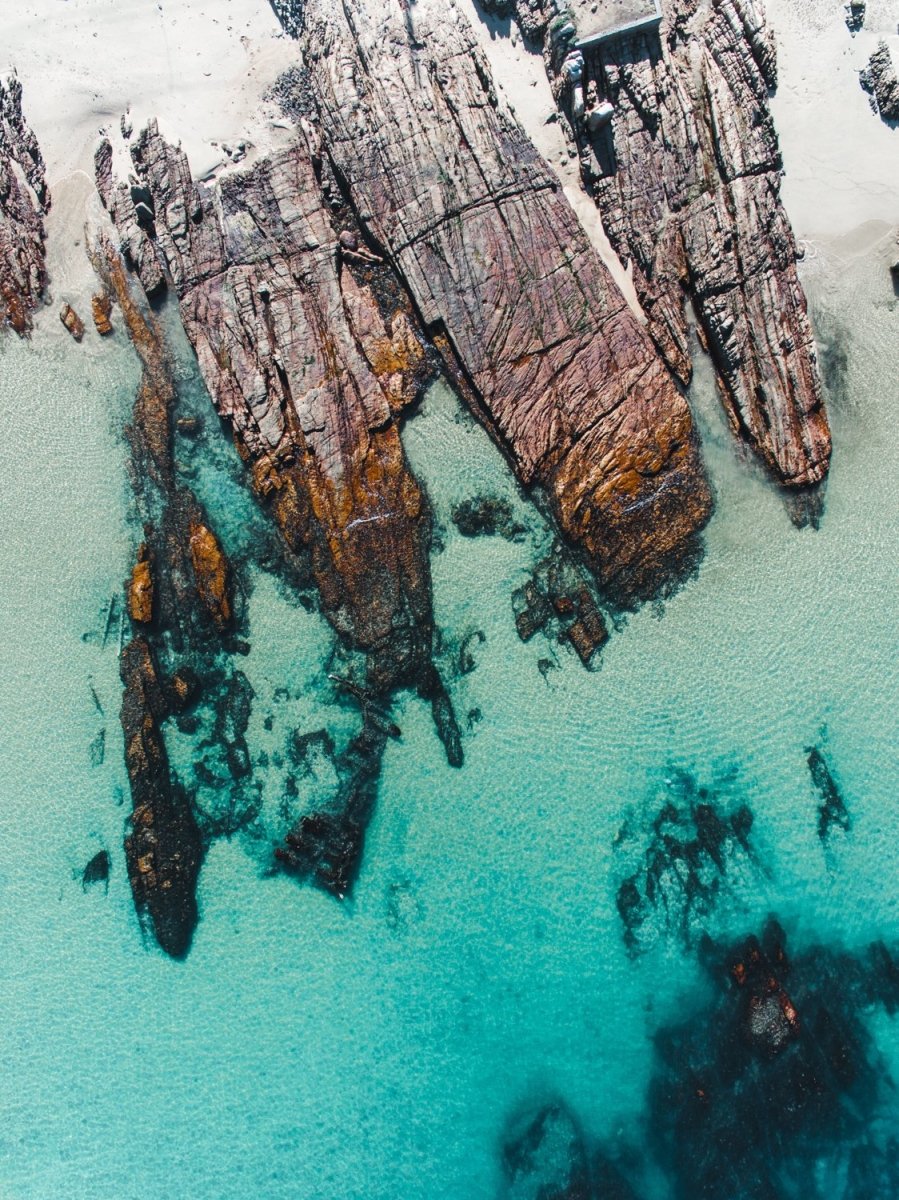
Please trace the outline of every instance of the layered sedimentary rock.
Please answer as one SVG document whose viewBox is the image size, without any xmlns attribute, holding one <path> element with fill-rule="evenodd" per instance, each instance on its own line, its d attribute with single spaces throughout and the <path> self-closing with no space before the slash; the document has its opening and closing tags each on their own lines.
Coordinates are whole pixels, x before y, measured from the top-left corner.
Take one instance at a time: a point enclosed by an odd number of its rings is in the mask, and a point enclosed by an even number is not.
<svg viewBox="0 0 899 1200">
<path fill-rule="evenodd" d="M 301 38 L 326 156 L 375 251 L 391 259 L 474 407 L 506 449 L 522 482 L 544 487 L 562 531 L 586 550 L 602 583 L 628 601 L 654 593 L 681 561 L 711 508 L 689 409 L 587 238 L 551 173 L 494 93 L 488 67 L 467 23 L 455 8 L 431 2 L 339 6 L 327 0 L 306 3 Z"/>
<path fill-rule="evenodd" d="M 0 81 L 0 325 L 8 324 L 20 335 L 27 334 L 31 327 L 31 314 L 42 295 L 46 284 L 44 217 L 50 206 L 43 159 L 35 136 L 26 123 L 22 111 L 22 86 L 14 75 L 5 85 Z"/>
<path fill-rule="evenodd" d="M 675 374 L 686 384 L 691 375 L 687 297 L 693 302 L 701 337 L 714 360 L 726 413 L 735 432 L 755 451 L 780 483 L 794 488 L 816 483 L 826 475 L 830 453 L 830 436 L 805 298 L 796 271 L 797 247 L 779 196 L 781 157 L 766 97 L 777 80 L 773 42 L 753 0 L 666 0 L 661 26 L 576 46 L 576 32 L 557 0 L 519 0 L 517 10 L 523 25 L 544 41 L 546 59 L 559 101 L 568 114 L 580 151 L 585 183 L 594 196 L 613 247 L 633 268 L 634 282 L 654 340 Z"/>
</svg>

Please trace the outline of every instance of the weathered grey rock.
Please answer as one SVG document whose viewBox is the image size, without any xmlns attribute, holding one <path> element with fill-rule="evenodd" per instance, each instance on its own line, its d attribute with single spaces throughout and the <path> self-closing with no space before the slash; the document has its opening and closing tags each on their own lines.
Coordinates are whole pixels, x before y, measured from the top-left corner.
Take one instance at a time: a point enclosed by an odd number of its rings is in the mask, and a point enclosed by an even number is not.
<svg viewBox="0 0 899 1200">
<path fill-rule="evenodd" d="M 0 81 L 0 325 L 9 325 L 20 335 L 28 334 L 32 326 L 31 313 L 41 297 L 46 285 L 44 217 L 50 206 L 43 159 L 35 136 L 26 123 L 22 111 L 22 86 L 14 75 L 4 85 Z"/>
<path fill-rule="evenodd" d="M 797 248 L 780 199 L 781 158 L 767 98 L 776 81 L 775 45 L 753 0 L 669 0 L 661 27 L 584 47 L 578 78 L 551 45 L 546 26 L 545 57 L 559 102 L 569 114 L 580 149 L 585 183 L 596 199 L 609 238 L 622 260 L 633 262 L 634 282 L 656 344 L 681 382 L 689 382 L 692 368 L 685 300 L 690 298 L 699 319 L 699 332 L 716 365 L 724 404 L 734 432 L 753 449 L 780 483 L 798 488 L 819 482 L 827 472 L 831 444 L 806 302 L 796 271 Z M 520 21 L 533 24 L 533 4 L 519 0 Z M 610 121 L 601 124 L 590 119 L 607 103 L 614 109 Z M 552 11 L 548 0 L 540 5 L 545 15 Z"/>
<path fill-rule="evenodd" d="M 872 96 L 872 105 L 884 120 L 888 122 L 899 121 L 899 83 L 888 45 L 881 40 L 869 60 L 868 65 L 860 74 L 861 86 Z"/>
<path fill-rule="evenodd" d="M 866 12 L 866 5 L 865 0 L 850 0 L 845 6 L 847 28 L 853 35 L 863 29 Z"/>
<path fill-rule="evenodd" d="M 428 0 L 407 9 L 399 3 L 341 6 L 327 0 L 306 3 L 302 41 L 321 129 L 322 153 L 333 165 L 376 252 L 393 262 L 475 409 L 505 447 L 522 482 L 543 486 L 562 530 L 587 550 L 602 582 L 628 600 L 654 593 L 680 564 L 710 511 L 710 496 L 697 448 L 691 415 L 644 332 L 593 249 L 551 173 L 493 91 L 489 69 L 469 26 L 457 9 Z"/>
</svg>

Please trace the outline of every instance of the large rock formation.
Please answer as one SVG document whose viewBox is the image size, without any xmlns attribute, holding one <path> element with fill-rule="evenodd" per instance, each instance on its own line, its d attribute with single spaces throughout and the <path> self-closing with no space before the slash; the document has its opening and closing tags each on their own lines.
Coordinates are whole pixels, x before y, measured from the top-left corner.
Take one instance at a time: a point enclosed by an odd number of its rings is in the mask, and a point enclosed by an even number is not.
<svg viewBox="0 0 899 1200">
<path fill-rule="evenodd" d="M 766 97 L 777 80 L 773 42 L 752 0 L 666 0 L 662 25 L 576 47 L 576 32 L 556 0 L 517 0 L 519 19 L 530 34 L 544 39 L 545 56 L 557 96 L 568 115 L 580 150 L 584 181 L 595 198 L 612 244 L 622 259 L 633 263 L 634 282 L 654 340 L 674 373 L 686 384 L 691 372 L 686 298 L 693 302 L 701 338 L 713 358 L 727 415 L 736 434 L 751 446 L 780 483 L 796 488 L 819 482 L 828 471 L 830 437 L 805 299 L 796 271 L 797 248 L 779 196 L 781 157 Z"/>
<path fill-rule="evenodd" d="M 187 954 L 197 919 L 195 891 L 206 838 L 212 831 L 199 825 L 192 796 L 169 763 L 164 723 L 202 696 L 218 711 L 224 711 L 236 674 L 223 662 L 232 615 L 230 570 L 220 544 L 198 500 L 177 478 L 173 448 L 173 414 L 177 396 L 160 328 L 134 295 L 121 258 L 102 235 L 92 244 L 92 259 L 109 295 L 115 297 L 143 368 L 128 434 L 132 455 L 132 478 L 138 510 L 144 522 L 144 535 L 127 588 L 128 610 L 136 634 L 122 651 L 121 670 L 124 692 L 121 715 L 133 808 L 124 847 L 135 906 L 150 918 L 157 941 L 166 952 L 178 958 Z M 232 752 L 229 730 L 216 728 L 211 739 L 224 757 Z"/>
<path fill-rule="evenodd" d="M 27 334 L 31 327 L 31 312 L 41 297 L 46 283 L 44 217 L 50 206 L 43 159 L 35 136 L 26 123 L 22 111 L 22 86 L 14 75 L 5 86 L 0 81 L 0 325 L 9 325 L 20 335 Z"/>
<path fill-rule="evenodd" d="M 505 447 L 522 482 L 544 487 L 562 531 L 586 550 L 604 586 L 628 601 L 652 594 L 678 569 L 711 508 L 689 409 L 592 247 L 548 168 L 494 93 L 488 66 L 464 17 L 453 7 L 426 0 L 411 7 L 395 2 L 342 7 L 325 0 L 306 3 L 302 41 L 325 154 L 375 249 L 393 262 L 473 407 Z"/>
<path fill-rule="evenodd" d="M 213 190 L 194 185 L 185 154 L 164 141 L 153 122 L 131 148 L 140 183 L 128 190 L 112 181 L 110 146 L 104 142 L 97 154 L 97 183 L 146 290 L 157 291 L 160 270 L 177 292 L 181 315 L 217 411 L 229 422 L 256 491 L 270 509 L 291 552 L 309 560 L 324 613 L 348 646 L 366 656 L 365 698 L 388 706 L 394 690 L 413 685 L 430 704 L 451 765 L 462 765 L 461 741 L 449 697 L 432 662 L 433 622 L 429 561 L 430 517 L 425 499 L 403 455 L 396 419 L 431 369 L 393 275 L 360 245 L 349 215 L 333 216 L 319 182 L 314 139 L 301 138 L 290 148 L 261 161 L 250 171 L 225 177 Z M 281 859 L 342 896 L 352 884 L 376 787 L 385 738 L 370 736 L 367 715 L 357 742 L 368 751 L 341 757 L 342 787 L 329 812 L 308 816 L 295 829 Z M 208 561 L 193 530 L 189 539 L 194 563 Z M 137 224 L 139 208 L 150 215 Z"/>
<path fill-rule="evenodd" d="M 368 655 L 369 685 L 382 693 L 415 680 L 430 660 L 432 624 L 428 560 L 429 522 L 422 494 L 404 459 L 394 414 L 404 399 L 404 378 L 423 366 L 424 349 L 408 335 L 408 319 L 401 307 L 383 319 L 370 286 L 356 277 L 339 249 L 340 230 L 331 219 L 320 189 L 311 152 L 304 139 L 247 172 L 228 176 L 213 190 L 194 185 L 184 153 L 166 143 L 152 123 L 133 147 L 133 158 L 153 214 L 153 242 L 131 256 L 146 284 L 153 284 L 156 272 L 147 266 L 154 249 L 177 290 L 182 317 L 217 410 L 230 423 L 258 494 L 266 498 L 290 548 L 310 555 L 325 614 L 350 643 Z M 117 217 L 122 195 L 106 184 L 107 145 L 97 155 L 101 193 Z"/>
</svg>

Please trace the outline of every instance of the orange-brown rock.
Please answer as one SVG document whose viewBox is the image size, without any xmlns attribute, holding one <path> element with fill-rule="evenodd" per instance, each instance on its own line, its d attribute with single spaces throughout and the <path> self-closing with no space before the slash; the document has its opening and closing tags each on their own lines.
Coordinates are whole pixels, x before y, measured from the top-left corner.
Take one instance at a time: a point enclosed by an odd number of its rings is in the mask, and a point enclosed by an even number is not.
<svg viewBox="0 0 899 1200">
<path fill-rule="evenodd" d="M 132 620 L 138 623 L 147 624 L 151 623 L 153 618 L 153 578 L 148 549 L 144 542 L 139 549 L 137 560 L 132 570 L 127 597 L 129 614 Z"/>
<path fill-rule="evenodd" d="M 72 306 L 65 302 L 60 309 L 60 320 L 77 343 L 82 341 L 84 333 L 84 324 Z"/>
<path fill-rule="evenodd" d="M 28 334 L 32 324 L 31 314 L 43 294 L 46 284 L 44 217 L 50 206 L 43 159 L 35 136 L 25 122 L 22 110 L 22 87 L 14 75 L 5 85 L 0 81 L 0 326 L 9 325 L 20 335 Z"/>
<path fill-rule="evenodd" d="M 238 447 L 292 550 L 309 555 L 326 616 L 348 641 L 368 655 L 370 686 L 383 692 L 416 678 L 430 658 L 433 623 L 428 560 L 429 520 L 421 492 L 405 460 L 393 414 L 413 396 L 426 357 L 399 302 L 385 320 L 370 285 L 342 257 L 340 235 L 319 188 L 313 151 L 303 139 L 244 173 L 223 178 L 214 192 L 193 182 L 185 154 L 161 139 L 154 121 L 131 147 L 135 168 L 157 211 L 155 246 L 178 293 L 182 317 L 216 408 L 233 426 Z M 109 202 L 113 185 L 98 169 L 98 185 Z M 108 159 L 101 147 L 98 164 Z"/>
<path fill-rule="evenodd" d="M 112 307 L 112 299 L 105 290 L 93 295 L 91 303 L 92 311 L 92 316 L 96 330 L 102 336 L 106 336 L 112 333 L 113 329 L 110 319 Z"/>
<path fill-rule="evenodd" d="M 189 524 L 189 543 L 192 567 L 199 596 L 214 624 L 221 630 L 227 627 L 231 619 L 231 607 L 229 597 L 227 560 L 215 535 L 205 524 L 194 521 Z"/>
</svg>

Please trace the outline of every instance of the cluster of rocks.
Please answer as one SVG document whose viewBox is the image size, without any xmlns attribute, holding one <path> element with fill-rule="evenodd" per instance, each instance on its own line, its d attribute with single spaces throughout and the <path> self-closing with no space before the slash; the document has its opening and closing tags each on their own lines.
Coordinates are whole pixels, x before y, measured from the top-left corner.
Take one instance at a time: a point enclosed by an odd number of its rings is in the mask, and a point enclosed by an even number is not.
<svg viewBox="0 0 899 1200">
<path fill-rule="evenodd" d="M 630 1200 L 663 1194 L 685 1198 L 768 1200 L 829 1193 L 830 1181 L 839 1180 L 839 1195 L 858 1200 L 888 1200 L 899 1188 L 899 1147 L 892 1118 L 895 1085 L 870 1033 L 869 1016 L 876 1008 L 895 1014 L 899 1005 L 899 965 L 889 947 L 878 941 L 854 953 L 817 943 L 795 956 L 788 954 L 786 934 L 775 918 L 769 918 L 762 931 L 730 946 L 707 939 L 699 949 L 707 995 L 697 1003 L 695 986 L 688 1002 L 673 1009 L 677 1017 L 654 1032 L 652 1068 L 638 1144 L 626 1141 L 620 1125 L 614 1146 L 593 1144 L 573 1112 L 555 1096 L 512 1115 L 500 1139 L 501 1200 Z"/>
<path fill-rule="evenodd" d="M 625 945 L 631 954 L 647 949 L 659 932 L 679 937 L 686 945 L 692 944 L 705 928 L 737 858 L 753 859 L 750 838 L 754 815 L 745 803 L 729 808 L 714 790 L 698 784 L 690 773 L 673 771 L 666 783 L 667 800 L 652 815 L 647 828 L 639 831 L 644 840 L 636 868 L 621 881 L 616 894 L 616 905 L 622 924 Z M 626 829 L 616 842 L 616 851 L 625 855 L 630 837 Z"/>
<path fill-rule="evenodd" d="M 860 84 L 869 95 L 872 109 L 886 122 L 899 122 L 899 83 L 888 45 L 881 40 L 871 55 L 866 68 L 860 72 Z"/>
<path fill-rule="evenodd" d="M 527 531 L 526 527 L 515 518 L 512 506 L 506 499 L 490 496 L 483 496 L 464 501 L 454 506 L 451 513 L 452 521 L 461 534 L 466 537 L 491 536 L 500 536 L 509 541 L 520 541 Z"/>
<path fill-rule="evenodd" d="M 44 218 L 50 207 L 50 195 L 46 182 L 44 162 L 35 136 L 25 121 L 22 109 L 22 86 L 13 75 L 4 85 L 0 80 L 0 326 L 9 325 L 20 335 L 25 335 L 31 330 L 33 310 L 42 297 L 47 283 Z"/>
<path fill-rule="evenodd" d="M 598 607 L 587 578 L 561 544 L 556 543 L 547 557 L 539 562 L 529 580 L 512 594 L 517 633 L 526 643 L 540 631 L 552 641 L 571 644 L 586 668 L 590 666 L 596 653 L 609 638 L 606 623 Z"/>
</svg>

